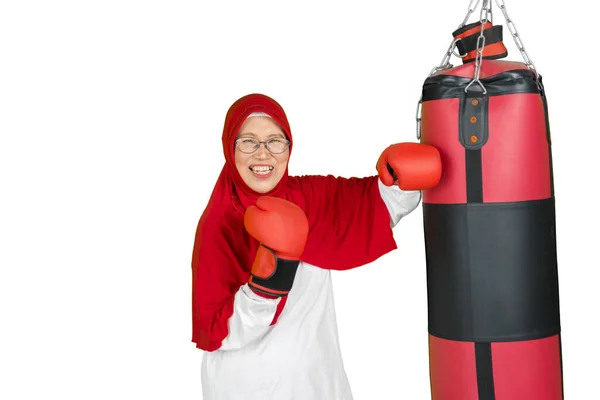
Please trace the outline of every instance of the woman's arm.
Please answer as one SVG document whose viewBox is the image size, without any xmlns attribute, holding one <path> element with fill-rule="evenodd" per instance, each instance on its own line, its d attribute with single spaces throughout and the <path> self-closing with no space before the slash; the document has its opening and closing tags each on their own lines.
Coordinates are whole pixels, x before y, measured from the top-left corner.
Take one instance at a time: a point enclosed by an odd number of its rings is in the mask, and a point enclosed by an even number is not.
<svg viewBox="0 0 600 400">
<path fill-rule="evenodd" d="M 216 350 L 223 351 L 239 349 L 245 346 L 249 343 L 263 336 L 269 329 L 273 322 L 281 298 L 268 298 L 253 291 L 248 284 L 243 284 L 233 297 L 233 312 L 227 321 L 227 335 L 222 342 L 220 347 Z"/>
<path fill-rule="evenodd" d="M 195 245 L 194 260 L 195 308 L 197 312 L 195 322 L 199 347 L 208 351 L 239 349 L 265 334 L 275 322 L 284 301 L 292 287 L 308 232 L 309 224 L 302 209 L 288 200 L 270 197 L 262 197 L 245 211 L 243 221 L 232 221 L 218 229 L 200 230 Z"/>
<path fill-rule="evenodd" d="M 360 178 L 354 177 L 349 178 L 328 176 L 310 176 L 290 177 L 293 187 L 302 193 L 306 201 L 306 212 L 310 222 L 310 233 L 303 256 L 303 260 L 324 269 L 337 270 L 347 270 L 367 264 L 396 248 L 390 221 L 390 213 L 380 193 L 377 176 Z"/>
<path fill-rule="evenodd" d="M 265 334 L 274 322 L 281 299 L 256 293 L 249 286 L 247 282 L 234 284 L 232 282 L 236 271 L 223 266 L 219 274 L 207 273 L 203 276 L 199 276 L 194 287 L 193 302 L 193 340 L 200 349 L 207 351 L 222 351 L 239 349 Z M 198 272 L 202 272 L 201 267 Z"/>
<path fill-rule="evenodd" d="M 380 194 L 389 212 L 391 221 L 391 227 L 395 227 L 401 219 L 409 214 L 416 209 L 421 200 L 421 191 L 405 191 L 401 189 L 396 185 L 388 186 L 384 185 L 379 179 L 379 188 Z"/>
</svg>

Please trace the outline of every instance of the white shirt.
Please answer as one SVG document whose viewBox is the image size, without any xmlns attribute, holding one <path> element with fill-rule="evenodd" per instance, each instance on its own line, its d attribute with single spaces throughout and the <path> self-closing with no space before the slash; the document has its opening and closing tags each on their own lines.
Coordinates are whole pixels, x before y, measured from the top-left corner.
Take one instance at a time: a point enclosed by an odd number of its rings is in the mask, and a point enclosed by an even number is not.
<svg viewBox="0 0 600 400">
<path fill-rule="evenodd" d="M 276 323 L 271 326 L 280 299 L 268 299 L 255 294 L 246 284 L 239 289 L 234 298 L 234 312 L 228 322 L 229 333 L 218 350 L 204 353 L 202 367 L 203 400 L 354 400 L 344 368 L 338 337 L 332 286 L 331 271 L 300 262 L 294 282 L 283 309 Z M 403 191 L 396 186 L 388 187 L 379 182 L 380 193 L 390 213 L 392 227 L 417 207 L 421 198 L 420 191 Z"/>
</svg>

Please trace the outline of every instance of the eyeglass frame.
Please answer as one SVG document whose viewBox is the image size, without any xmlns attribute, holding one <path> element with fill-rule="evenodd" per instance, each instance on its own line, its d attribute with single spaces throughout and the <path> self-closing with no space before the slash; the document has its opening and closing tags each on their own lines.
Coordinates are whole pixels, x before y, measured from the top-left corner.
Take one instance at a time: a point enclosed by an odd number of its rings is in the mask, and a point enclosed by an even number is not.
<svg viewBox="0 0 600 400">
<path fill-rule="evenodd" d="M 250 140 L 258 142 L 258 144 L 254 150 L 250 152 L 245 152 L 240 149 L 241 152 L 245 154 L 252 154 L 260 149 L 261 144 L 264 144 L 265 149 L 272 154 L 283 154 L 290 147 L 291 143 L 287 138 L 283 138 L 279 137 L 271 138 L 265 141 L 260 141 L 255 138 L 249 137 L 244 138 L 239 138 L 234 141 L 234 146 L 239 148 L 239 141 L 244 140 Z M 269 149 L 268 145 L 270 141 L 277 140 L 281 141 L 283 139 L 286 143 L 285 149 L 278 153 L 273 152 Z"/>
</svg>

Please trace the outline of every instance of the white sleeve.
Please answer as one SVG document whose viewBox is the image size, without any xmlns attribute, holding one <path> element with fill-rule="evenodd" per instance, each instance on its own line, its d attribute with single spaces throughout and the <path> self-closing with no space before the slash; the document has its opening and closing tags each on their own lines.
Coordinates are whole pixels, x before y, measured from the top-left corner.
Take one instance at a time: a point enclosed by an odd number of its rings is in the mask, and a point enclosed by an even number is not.
<svg viewBox="0 0 600 400">
<path fill-rule="evenodd" d="M 391 226 L 395 227 L 401 219 L 416 209 L 421 200 L 421 191 L 403 191 L 396 185 L 388 186 L 384 185 L 379 179 L 378 183 L 381 196 L 387 207 L 391 218 Z"/>
<path fill-rule="evenodd" d="M 232 315 L 228 321 L 228 335 L 223 341 L 221 347 L 217 350 L 232 350 L 241 348 L 252 341 L 262 336 L 267 332 L 274 317 L 278 305 L 281 299 L 271 299 L 260 296 L 251 290 L 248 284 L 243 284 L 234 297 L 234 310 Z"/>
</svg>

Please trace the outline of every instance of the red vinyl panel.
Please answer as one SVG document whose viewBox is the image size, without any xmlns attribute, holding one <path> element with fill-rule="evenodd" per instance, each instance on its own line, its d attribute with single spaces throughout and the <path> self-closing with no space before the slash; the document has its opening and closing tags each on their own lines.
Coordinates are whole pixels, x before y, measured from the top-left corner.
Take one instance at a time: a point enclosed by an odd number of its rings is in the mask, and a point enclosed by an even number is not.
<svg viewBox="0 0 600 400">
<path fill-rule="evenodd" d="M 432 400 L 478 400 L 477 380 L 475 366 L 475 359 L 474 346 L 472 342 L 463 342 L 447 340 L 438 338 L 429 334 L 430 366 L 430 376 Z"/>
<path fill-rule="evenodd" d="M 482 148 L 483 202 L 512 202 L 543 199 L 551 197 L 551 187 L 549 145 L 546 133 L 546 124 L 542 100 L 538 94 L 511 94 L 499 96 L 492 96 L 489 100 L 489 134 L 488 141 Z"/>
<path fill-rule="evenodd" d="M 547 338 L 521 342 L 493 343 L 492 348 L 493 369 L 496 400 L 562 400 L 560 346 L 558 335 Z"/>
</svg>

